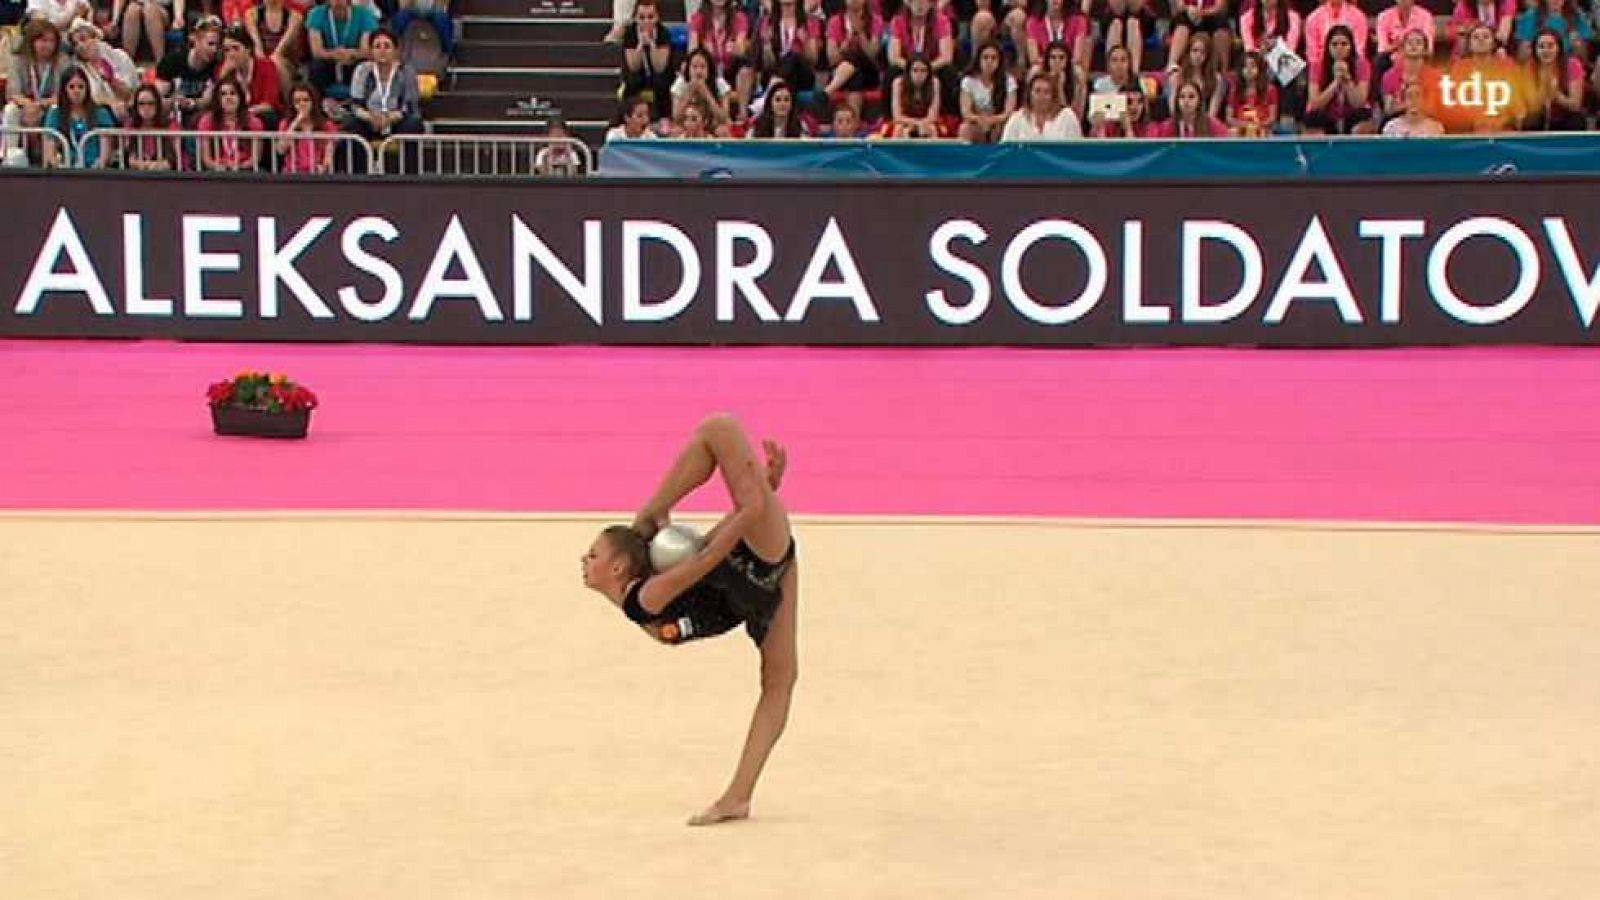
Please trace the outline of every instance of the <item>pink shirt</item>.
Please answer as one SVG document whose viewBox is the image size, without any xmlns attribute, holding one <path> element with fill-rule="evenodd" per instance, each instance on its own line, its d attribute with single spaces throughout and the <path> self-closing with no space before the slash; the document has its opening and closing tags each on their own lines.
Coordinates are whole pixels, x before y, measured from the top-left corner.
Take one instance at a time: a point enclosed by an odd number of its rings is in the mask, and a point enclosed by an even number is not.
<svg viewBox="0 0 1600 900">
<path fill-rule="evenodd" d="M 1380 85 L 1382 96 L 1399 98 L 1405 82 L 1405 73 L 1403 63 L 1398 63 L 1386 71 L 1382 77 Z M 1416 77 L 1424 87 L 1425 92 L 1431 91 L 1437 79 L 1437 72 L 1429 65 L 1425 63 Z"/>
<path fill-rule="evenodd" d="M 690 20 L 690 31 L 699 38 L 699 45 L 707 49 L 720 67 L 724 67 L 735 54 L 729 44 L 749 38 L 749 18 L 743 11 L 735 12 L 731 20 L 731 34 L 723 29 L 724 19 L 719 16 L 714 18 L 710 15 L 711 7 L 707 2 Z"/>
<path fill-rule="evenodd" d="M 1175 115 L 1162 122 L 1158 123 L 1152 128 L 1150 136 L 1165 139 L 1174 139 L 1188 137 L 1226 137 L 1229 133 L 1225 124 L 1215 117 L 1207 116 L 1205 124 L 1209 130 L 1208 134 L 1190 133 L 1181 133 L 1178 120 Z"/>
<path fill-rule="evenodd" d="M 895 17 L 891 27 L 892 37 L 899 41 L 902 51 L 908 60 L 919 53 L 931 61 L 939 56 L 939 43 L 945 39 L 954 37 L 950 21 L 947 17 L 932 11 L 919 26 L 912 26 L 908 10 Z M 932 28 L 927 27 L 931 19 Z"/>
<path fill-rule="evenodd" d="M 252 158 L 252 141 L 235 137 L 214 139 L 214 144 L 209 148 L 214 159 L 218 164 L 240 166 L 249 164 Z M 260 118 L 249 114 L 246 126 L 241 130 L 258 132 L 264 130 Z M 213 116 L 206 115 L 201 118 L 198 130 L 205 132 L 230 129 L 213 127 Z M 272 150 L 268 139 L 266 147 L 261 145 L 262 159 Z"/>
<path fill-rule="evenodd" d="M 1053 42 L 1061 42 L 1070 47 L 1074 45 L 1078 38 L 1088 34 L 1088 20 L 1080 15 L 1071 15 L 1064 21 L 1050 21 L 1042 16 L 1028 17 L 1026 24 L 1027 40 L 1041 51 Z"/>
<path fill-rule="evenodd" d="M 1091 133 L 1091 137 L 1107 139 L 1123 139 L 1128 138 L 1121 122 L 1108 120 L 1101 122 L 1095 126 Z M 1134 137 L 1139 138 L 1159 137 L 1158 131 L 1161 123 L 1144 122 L 1136 125 Z"/>
<path fill-rule="evenodd" d="M 1497 27 L 1501 21 L 1515 19 L 1518 7 L 1517 0 L 1457 0 L 1450 21 L 1451 29 L 1459 33 L 1466 30 L 1468 26 L 1480 21 L 1491 27 Z"/>
<path fill-rule="evenodd" d="M 846 14 L 842 12 L 833 16 L 829 19 L 826 31 L 828 40 L 836 45 L 843 46 L 849 37 Z M 863 36 L 867 42 L 874 43 L 881 41 L 884 28 L 884 21 L 880 15 L 873 13 L 870 17 L 870 32 Z"/>
<path fill-rule="evenodd" d="M 1360 104 L 1351 107 L 1343 93 L 1331 99 L 1323 111 L 1332 116 L 1339 117 L 1352 110 L 1370 108 L 1370 100 L 1364 98 Z M 1357 83 L 1370 82 L 1372 66 L 1366 60 L 1356 57 L 1354 68 L 1354 78 Z M 1314 93 L 1323 89 L 1321 82 L 1322 71 L 1320 66 L 1310 69 L 1310 90 Z"/>
<path fill-rule="evenodd" d="M 1327 34 L 1335 25 L 1343 25 L 1349 28 L 1354 38 L 1356 54 L 1364 59 L 1367 44 L 1369 27 L 1367 16 L 1352 2 L 1343 2 L 1337 8 L 1329 1 L 1311 13 L 1305 24 L 1306 60 L 1313 72 L 1319 67 L 1325 48 Z"/>
<path fill-rule="evenodd" d="M 770 21 L 771 37 L 777 44 L 780 56 L 788 53 L 801 54 L 805 51 L 805 42 L 809 39 L 820 40 L 823 36 L 822 22 L 818 18 L 812 17 L 806 20 L 803 26 L 797 28 L 794 20 L 786 21 L 776 18 Z"/>
<path fill-rule="evenodd" d="M 1386 54 L 1399 49 L 1406 34 L 1413 30 L 1421 31 L 1426 37 L 1428 52 L 1431 56 L 1434 50 L 1435 28 L 1435 19 L 1433 14 L 1418 4 L 1411 7 L 1409 14 L 1403 18 L 1398 5 L 1380 12 L 1376 20 L 1376 31 L 1377 49 L 1380 54 Z"/>
<path fill-rule="evenodd" d="M 300 138 L 292 142 L 284 160 L 282 172 L 294 174 L 314 174 L 319 172 L 324 155 L 333 144 L 328 141 L 319 141 L 308 138 Z M 339 134 L 341 129 L 331 122 L 325 122 L 319 133 L 328 134 Z M 279 131 L 289 135 L 290 122 L 284 122 Z"/>
<path fill-rule="evenodd" d="M 1262 38 L 1277 37 L 1288 45 L 1288 49 L 1298 51 L 1301 43 L 1303 19 L 1297 11 L 1290 8 L 1287 12 L 1287 34 L 1276 34 L 1274 19 L 1265 19 L 1262 28 Z M 1260 5 L 1256 4 L 1244 12 L 1240 18 L 1240 29 L 1246 51 L 1264 52 L 1264 48 L 1255 36 L 1255 18 L 1260 14 Z M 1286 4 L 1286 0 L 1280 0 L 1280 4 Z"/>
</svg>

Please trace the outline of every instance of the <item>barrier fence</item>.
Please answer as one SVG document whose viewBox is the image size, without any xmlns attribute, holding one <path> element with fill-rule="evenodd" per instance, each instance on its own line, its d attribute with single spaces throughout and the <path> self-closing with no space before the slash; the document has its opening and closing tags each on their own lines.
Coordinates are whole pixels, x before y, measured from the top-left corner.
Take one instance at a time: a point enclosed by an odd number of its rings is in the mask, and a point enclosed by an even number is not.
<svg viewBox="0 0 1600 900">
<path fill-rule="evenodd" d="M 40 127 L 0 126 L 0 164 L 11 169 L 29 166 L 36 153 L 41 165 L 54 168 L 69 165 L 70 144 L 64 135 L 54 129 Z"/>
<path fill-rule="evenodd" d="M 148 173 L 190 174 L 217 171 L 275 175 L 286 174 L 319 175 L 401 174 L 434 177 L 488 177 L 511 178 L 584 177 L 595 172 L 592 149 L 578 139 L 525 136 L 454 135 L 395 135 L 373 144 L 357 135 L 341 132 L 282 132 L 107 128 L 90 129 L 74 141 L 53 128 L 0 127 L 0 164 L 13 168 L 38 166 L 55 169 L 118 169 Z"/>
</svg>

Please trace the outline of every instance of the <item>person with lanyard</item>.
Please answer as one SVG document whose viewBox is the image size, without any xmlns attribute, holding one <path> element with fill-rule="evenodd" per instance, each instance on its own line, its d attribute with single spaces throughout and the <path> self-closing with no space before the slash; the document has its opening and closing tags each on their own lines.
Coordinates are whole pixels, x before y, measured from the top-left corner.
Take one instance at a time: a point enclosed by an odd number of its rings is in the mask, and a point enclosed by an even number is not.
<svg viewBox="0 0 1600 900">
<path fill-rule="evenodd" d="M 7 101 L 0 119 L 7 128 L 27 127 L 34 128 L 41 127 L 46 114 L 56 103 L 60 78 L 67 65 L 67 60 L 61 53 L 61 36 L 58 28 L 46 18 L 28 19 L 12 59 L 6 87 Z M 8 133 L 0 147 L 8 158 L 20 152 L 20 139 L 13 133 Z"/>
<path fill-rule="evenodd" d="M 68 39 L 78 64 L 84 68 L 90 80 L 92 97 L 97 104 L 109 108 L 118 119 L 125 117 L 134 89 L 141 83 L 139 70 L 128 54 L 105 43 L 104 35 L 100 28 L 88 20 L 79 19 L 69 28 Z"/>
<path fill-rule="evenodd" d="M 370 57 L 370 36 L 380 28 L 377 16 L 368 5 L 352 5 L 351 0 L 326 0 L 307 14 L 306 23 L 312 56 L 309 66 L 309 80 L 326 97 L 334 86 L 348 87 L 357 65 Z"/>
<path fill-rule="evenodd" d="M 934 8 L 933 0 L 910 0 L 891 24 L 888 52 L 891 82 L 907 70 L 911 58 L 920 56 L 928 60 L 933 74 L 938 81 L 945 108 L 957 108 L 953 65 L 955 57 L 955 43 L 950 20 Z"/>
<path fill-rule="evenodd" d="M 351 118 L 347 122 L 347 130 L 369 141 L 380 141 L 393 135 L 421 133 L 424 129 L 420 112 L 421 101 L 416 72 L 398 60 L 398 41 L 393 33 L 385 29 L 380 29 L 373 34 L 370 42 L 371 59 L 357 67 L 351 81 L 351 97 L 354 102 Z M 400 172 L 415 171 L 403 164 Z"/>
</svg>

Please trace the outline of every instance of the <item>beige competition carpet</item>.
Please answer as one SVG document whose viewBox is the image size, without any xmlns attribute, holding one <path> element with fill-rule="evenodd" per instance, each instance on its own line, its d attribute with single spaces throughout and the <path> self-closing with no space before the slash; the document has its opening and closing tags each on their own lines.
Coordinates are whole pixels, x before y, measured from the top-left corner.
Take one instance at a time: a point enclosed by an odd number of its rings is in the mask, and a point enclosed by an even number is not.
<svg viewBox="0 0 1600 900">
<path fill-rule="evenodd" d="M 0 897 L 9 900 L 401 900 L 660 897 L 801 898 L 1273 898 L 1277 900 L 1462 900 L 1600 897 L 1600 532 L 801 520 L 801 683 L 789 730 L 768 768 L 750 821 L 708 830 L 683 827 L 729 776 L 756 692 L 756 654 L 742 633 L 674 649 L 656 645 L 578 583 L 578 558 L 597 520 L 252 516 L 181 519 L 8 514 L 0 518 Z"/>
</svg>

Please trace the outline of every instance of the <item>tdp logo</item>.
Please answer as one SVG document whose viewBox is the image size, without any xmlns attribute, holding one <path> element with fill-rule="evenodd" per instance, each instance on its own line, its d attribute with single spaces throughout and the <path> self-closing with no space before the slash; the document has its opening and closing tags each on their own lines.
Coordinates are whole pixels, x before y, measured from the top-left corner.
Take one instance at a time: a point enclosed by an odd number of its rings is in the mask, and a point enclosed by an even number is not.
<svg viewBox="0 0 1600 900">
<path fill-rule="evenodd" d="M 1466 79 L 1454 79 L 1448 74 L 1442 75 L 1439 84 L 1441 102 L 1447 107 L 1464 107 L 1479 111 L 1486 117 L 1493 118 L 1511 106 L 1513 99 L 1513 87 L 1509 80 L 1485 78 L 1482 72 L 1474 72 Z"/>
</svg>

